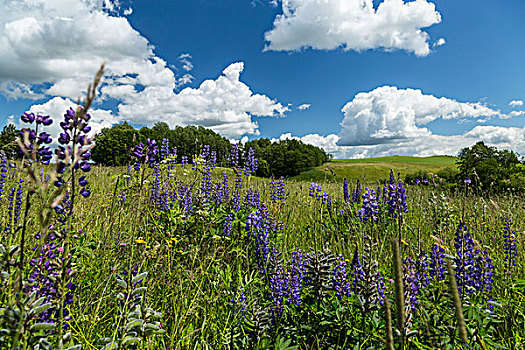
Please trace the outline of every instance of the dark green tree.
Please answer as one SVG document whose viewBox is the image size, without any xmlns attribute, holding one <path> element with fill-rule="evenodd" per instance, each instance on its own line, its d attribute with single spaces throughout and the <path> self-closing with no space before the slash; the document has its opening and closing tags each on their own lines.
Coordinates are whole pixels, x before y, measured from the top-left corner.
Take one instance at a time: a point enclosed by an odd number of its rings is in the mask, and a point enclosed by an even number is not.
<svg viewBox="0 0 525 350">
<path fill-rule="evenodd" d="M 499 150 L 495 147 L 486 145 L 481 141 L 470 147 L 464 148 L 459 152 L 458 166 L 460 182 L 469 177 L 475 187 L 487 192 L 502 191 L 509 188 L 516 189 L 525 189 L 525 170 L 518 154 L 509 150 Z"/>
<path fill-rule="evenodd" d="M 137 145 L 141 138 L 141 133 L 126 122 L 113 126 L 110 128 L 104 128 L 95 138 L 95 146 L 92 152 L 92 158 L 96 163 L 113 166 L 120 166 L 128 164 L 131 160 L 131 149 Z"/>
<path fill-rule="evenodd" d="M 6 154 L 8 158 L 12 159 L 19 158 L 17 151 L 19 147 L 15 139 L 20 135 L 14 124 L 9 124 L 4 126 L 2 131 L 0 134 L 0 147 Z"/>
</svg>

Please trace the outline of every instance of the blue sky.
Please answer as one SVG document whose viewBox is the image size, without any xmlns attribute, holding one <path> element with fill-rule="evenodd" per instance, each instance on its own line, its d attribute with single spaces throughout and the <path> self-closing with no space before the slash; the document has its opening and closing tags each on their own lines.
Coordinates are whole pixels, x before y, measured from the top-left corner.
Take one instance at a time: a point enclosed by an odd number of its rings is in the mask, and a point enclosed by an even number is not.
<svg viewBox="0 0 525 350">
<path fill-rule="evenodd" d="M 95 130 L 126 120 L 136 125 L 151 125 L 160 120 L 172 125 L 204 125 L 235 141 L 264 137 L 275 139 L 293 137 L 322 147 L 339 157 L 363 157 L 399 154 L 417 155 L 452 154 L 480 140 L 502 148 L 511 148 L 525 155 L 525 72 L 523 61 L 525 54 L 525 2 L 519 0 L 501 1 L 361 0 L 305 0 L 273 1 L 225 0 L 129 1 L 97 0 L 0 0 L 0 104 L 0 116 L 3 125 L 28 110 L 58 115 L 78 98 L 101 62 L 107 61 L 108 71 L 93 113 Z"/>
</svg>

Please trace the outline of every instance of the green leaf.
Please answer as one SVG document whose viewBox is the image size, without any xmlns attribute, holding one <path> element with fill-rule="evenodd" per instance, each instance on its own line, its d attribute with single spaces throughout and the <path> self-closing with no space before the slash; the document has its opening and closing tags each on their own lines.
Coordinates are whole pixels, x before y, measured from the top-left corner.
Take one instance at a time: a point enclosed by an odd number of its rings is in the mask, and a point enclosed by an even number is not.
<svg viewBox="0 0 525 350">
<path fill-rule="evenodd" d="M 132 279 L 132 284 L 134 284 L 138 282 L 139 281 L 144 280 L 144 279 L 147 275 L 148 273 L 146 272 L 142 272 L 144 273 L 139 274 Z"/>
<path fill-rule="evenodd" d="M 127 337 L 123 340 L 122 344 L 124 347 L 130 345 L 135 345 L 141 342 L 141 338 L 137 337 Z"/>
<path fill-rule="evenodd" d="M 33 325 L 30 328 L 31 331 L 48 330 L 56 329 L 55 328 L 55 324 L 49 323 L 37 323 Z"/>
<path fill-rule="evenodd" d="M 147 287 L 139 287 L 134 290 L 133 289 L 132 295 L 142 294 L 146 292 L 147 291 Z"/>
<path fill-rule="evenodd" d="M 38 315 L 42 312 L 45 311 L 53 306 L 53 303 L 47 303 L 36 307 L 32 309 L 31 308 L 30 314 L 33 315 Z"/>
<path fill-rule="evenodd" d="M 135 320 L 128 323 L 125 328 L 126 330 L 127 331 L 128 331 L 133 328 L 137 327 L 141 327 L 144 323 L 144 321 L 139 319 L 140 320 Z"/>
<path fill-rule="evenodd" d="M 118 285 L 123 288 L 125 288 L 123 289 L 127 288 L 127 284 L 124 280 L 120 279 L 117 278 L 117 285 Z"/>
<path fill-rule="evenodd" d="M 113 350 L 118 348 L 118 344 L 116 342 L 112 341 L 111 342 L 104 346 L 101 350 Z"/>
</svg>

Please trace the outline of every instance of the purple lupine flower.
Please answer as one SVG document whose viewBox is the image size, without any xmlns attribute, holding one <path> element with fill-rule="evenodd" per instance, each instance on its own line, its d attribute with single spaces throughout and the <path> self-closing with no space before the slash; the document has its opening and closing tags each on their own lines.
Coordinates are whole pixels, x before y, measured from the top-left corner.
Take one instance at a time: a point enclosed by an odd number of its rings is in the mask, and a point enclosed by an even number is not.
<svg viewBox="0 0 525 350">
<path fill-rule="evenodd" d="M 37 315 L 39 322 L 50 323 L 55 323 L 59 315 L 59 310 L 57 303 L 61 298 L 61 290 L 59 278 L 61 272 L 60 265 L 65 259 L 61 256 L 62 252 L 61 247 L 57 246 L 53 241 L 40 246 L 36 246 L 32 249 L 36 252 L 29 262 L 32 269 L 28 278 L 28 283 L 24 285 L 24 293 L 35 293 L 37 297 L 44 297 L 44 303 L 53 302 L 54 305 L 50 308 Z M 63 328 L 69 328 L 68 322 L 71 318 L 68 309 L 65 307 L 72 304 L 74 293 L 76 286 L 72 280 L 73 276 L 71 268 L 67 268 L 65 277 L 66 279 L 66 288 L 63 292 L 65 292 L 63 314 L 66 323 Z"/>
<path fill-rule="evenodd" d="M 201 152 L 201 156 L 205 163 L 207 164 L 209 160 L 210 150 L 210 146 L 208 145 L 204 145 L 202 148 Z"/>
<path fill-rule="evenodd" d="M 248 235 L 254 238 L 256 247 L 256 261 L 260 272 L 263 273 L 266 269 L 269 253 L 269 239 L 270 233 L 274 231 L 274 229 L 270 215 L 263 203 L 260 208 L 249 215 L 246 224 L 246 230 L 248 231 Z"/>
<path fill-rule="evenodd" d="M 343 184 L 343 198 L 345 202 L 349 202 L 349 190 L 347 178 L 345 176 Z"/>
<path fill-rule="evenodd" d="M 357 204 L 359 204 L 361 201 L 361 184 L 359 180 L 357 180 L 356 187 L 352 195 L 352 201 Z"/>
<path fill-rule="evenodd" d="M 163 138 L 162 141 L 160 155 L 161 153 L 161 160 L 166 160 L 169 155 L 169 139 L 165 138 Z"/>
<path fill-rule="evenodd" d="M 210 166 L 214 168 L 217 166 L 217 154 L 215 150 L 214 150 L 212 151 L 211 151 L 208 163 L 209 163 Z"/>
<path fill-rule="evenodd" d="M 49 147 L 43 146 L 52 142 L 52 139 L 48 133 L 42 132 L 37 136 L 39 125 L 47 126 L 53 123 L 49 116 L 35 115 L 34 113 L 26 113 L 21 117 L 21 121 L 31 124 L 34 120 L 36 125 L 35 129 L 23 128 L 20 132 L 20 138 L 25 144 L 21 147 L 25 150 L 19 149 L 18 152 L 21 156 L 34 149 L 34 143 L 39 146 L 36 151 L 39 161 L 43 164 L 48 164 L 52 158 L 52 153 Z M 28 137 L 29 144 L 25 143 L 26 134 Z"/>
<path fill-rule="evenodd" d="M 4 191 L 5 183 L 7 177 L 8 167 L 7 157 L 4 151 L 0 151 L 0 201 Z"/>
<path fill-rule="evenodd" d="M 492 292 L 494 279 L 493 276 L 493 268 L 492 259 L 488 255 L 487 251 L 484 250 L 479 252 L 475 259 L 475 264 L 473 278 L 474 283 L 473 285 L 477 292 L 481 293 L 483 299 L 483 303 L 487 303 L 492 301 Z M 488 308 L 491 310 L 493 309 L 493 305 L 489 304 Z"/>
<path fill-rule="evenodd" d="M 367 187 L 366 186 L 365 192 L 362 197 L 363 199 L 362 208 L 358 212 L 359 217 L 363 222 L 367 222 L 371 217 L 373 222 L 377 221 L 377 216 L 379 212 L 379 205 L 377 201 L 377 197 L 375 191 Z"/>
<path fill-rule="evenodd" d="M 214 190 L 212 195 L 212 199 L 216 207 L 220 206 L 224 201 L 224 196 L 222 184 L 219 180 L 215 183 Z"/>
<path fill-rule="evenodd" d="M 332 287 L 335 291 L 335 294 L 338 299 L 342 299 L 343 296 L 350 296 L 351 293 L 349 283 L 347 277 L 346 266 L 346 262 L 344 259 L 343 255 L 339 255 L 334 263 L 332 278 Z"/>
<path fill-rule="evenodd" d="M 289 291 L 288 277 L 280 263 L 277 263 L 273 271 L 272 270 L 269 278 L 270 296 L 272 304 L 271 308 L 274 318 L 282 314 L 284 305 L 284 301 Z M 272 252 L 272 258 L 277 260 L 278 252 Z"/>
<path fill-rule="evenodd" d="M 469 232 L 465 224 L 462 221 L 458 226 L 456 231 L 454 248 L 455 247 L 457 256 L 454 260 L 456 265 L 456 278 L 459 292 L 462 296 L 468 294 L 473 293 L 475 290 L 474 286 L 476 282 L 474 279 L 475 277 L 475 261 L 479 254 L 479 250 L 474 248 L 474 243 Z"/>
<path fill-rule="evenodd" d="M 270 201 L 273 202 L 277 202 L 277 182 L 273 181 L 271 181 L 270 184 Z"/>
<path fill-rule="evenodd" d="M 188 157 L 186 156 L 182 156 L 181 159 L 181 166 L 184 167 L 184 166 L 189 164 L 188 161 Z"/>
<path fill-rule="evenodd" d="M 63 132 L 61 133 L 58 141 L 63 146 L 59 146 L 54 150 L 57 157 L 57 173 L 64 174 L 67 168 L 79 169 L 85 173 L 90 171 L 91 167 L 88 161 L 91 156 L 89 151 L 92 140 L 86 136 L 90 129 L 88 122 L 91 117 L 88 113 L 82 114 L 78 112 L 83 108 L 79 106 L 77 112 L 73 108 L 69 108 L 64 115 L 64 120 L 59 124 Z M 90 196 L 90 192 L 87 188 L 88 182 L 83 176 L 82 184 L 79 192 L 81 196 L 86 197 Z M 65 182 L 60 177 L 53 183 L 58 187 L 62 186 Z M 66 163 L 68 156 L 72 158 Z"/>
<path fill-rule="evenodd" d="M 126 192 L 124 191 L 123 191 L 118 195 L 120 203 L 124 203 L 125 202 L 127 198 L 126 196 Z"/>
<path fill-rule="evenodd" d="M 192 187 L 190 186 L 187 187 L 181 184 L 178 188 L 178 194 L 180 206 L 188 216 L 192 214 L 193 212 L 193 200 Z"/>
<path fill-rule="evenodd" d="M 405 193 L 407 189 L 403 188 L 403 184 L 404 183 L 400 182 L 396 185 L 392 184 L 389 185 L 389 191 L 388 198 L 387 202 L 389 206 L 389 213 L 394 217 L 402 216 L 404 213 L 408 212 L 408 206 L 406 201 L 407 197 Z"/>
<path fill-rule="evenodd" d="M 377 293 L 378 297 L 378 301 L 381 306 L 383 306 L 385 297 L 386 285 L 385 286 L 384 281 L 383 277 L 379 271 L 376 271 L 374 280 L 373 284 Z"/>
<path fill-rule="evenodd" d="M 328 210 L 331 210 L 332 206 L 331 207 L 332 202 L 330 194 L 325 191 L 324 191 L 322 195 L 322 204 L 326 205 Z"/>
<path fill-rule="evenodd" d="M 246 300 L 246 296 L 242 287 L 239 287 L 237 291 L 231 299 L 232 307 L 234 318 L 243 319 L 247 318 L 246 317 L 246 306 L 247 308 Z"/>
<path fill-rule="evenodd" d="M 260 195 L 258 190 L 256 188 L 255 190 L 249 189 L 246 193 L 246 204 L 252 208 L 258 208 L 260 204 Z"/>
<path fill-rule="evenodd" d="M 232 214 L 228 214 L 225 219 L 223 230 L 223 234 L 226 236 L 229 236 L 231 232 L 232 228 L 233 216 Z"/>
<path fill-rule="evenodd" d="M 168 169 L 170 170 L 173 169 L 176 163 L 177 159 L 177 147 L 173 147 L 170 160 L 169 163 Z"/>
<path fill-rule="evenodd" d="M 465 178 L 464 182 L 468 187 L 471 183 L 471 179 L 467 177 L 468 178 Z"/>
<path fill-rule="evenodd" d="M 298 306 L 301 304 L 301 291 L 306 272 L 306 262 L 303 258 L 302 250 L 292 252 L 292 259 L 289 264 L 289 293 L 288 304 L 294 304 Z"/>
<path fill-rule="evenodd" d="M 314 182 L 313 181 L 310 185 L 310 187 L 309 196 L 313 197 L 317 200 L 319 200 L 323 198 L 322 189 L 321 185 L 318 184 Z"/>
<path fill-rule="evenodd" d="M 234 193 L 232 200 L 232 209 L 235 211 L 239 211 L 241 208 L 241 198 L 242 178 L 242 173 L 243 172 L 239 171 L 236 173 Z"/>
<path fill-rule="evenodd" d="M 438 281 L 442 281 L 445 280 L 446 276 L 447 267 L 446 266 L 445 256 L 444 252 L 445 252 L 444 248 L 436 244 L 433 244 L 430 254 L 429 275 Z"/>
<path fill-rule="evenodd" d="M 250 176 L 251 174 L 255 174 L 255 173 L 258 168 L 258 161 L 256 157 L 255 158 L 255 153 L 253 149 L 249 148 L 247 157 L 246 162 L 244 168 L 244 172 L 246 176 Z"/>
<path fill-rule="evenodd" d="M 203 168 L 202 173 L 203 175 L 201 185 L 201 190 L 204 195 L 204 198 L 206 202 L 211 196 L 212 187 L 211 176 L 211 169 L 209 165 L 205 165 Z"/>
<path fill-rule="evenodd" d="M 359 255 L 357 247 L 356 246 L 350 268 L 352 275 L 353 278 L 352 287 L 354 293 L 357 294 L 360 284 L 364 279 L 365 277 L 364 271 L 362 266 L 360 262 Z"/>
<path fill-rule="evenodd" d="M 506 274 L 512 274 L 512 273 L 516 266 L 517 250 L 515 231 L 511 229 L 512 224 L 511 220 L 505 219 L 504 230 L 503 239 L 504 237 L 504 252 L 505 256 L 504 261 L 504 270 Z"/>
<path fill-rule="evenodd" d="M 233 167 L 237 167 L 238 166 L 239 156 L 239 149 L 238 144 L 233 144 L 232 147 L 231 151 L 231 155 L 230 160 Z"/>
<path fill-rule="evenodd" d="M 395 183 L 395 175 L 393 169 L 390 170 L 390 174 L 389 181 L 390 185 L 394 185 Z"/>
<path fill-rule="evenodd" d="M 417 267 L 415 261 L 410 257 L 406 257 L 403 261 L 403 270 L 404 282 L 405 300 L 412 310 L 415 310 L 419 302 L 418 299 L 419 290 L 421 287 L 421 282 Z"/>
<path fill-rule="evenodd" d="M 281 176 L 277 185 L 277 200 L 284 204 L 286 197 L 284 177 Z"/>
</svg>

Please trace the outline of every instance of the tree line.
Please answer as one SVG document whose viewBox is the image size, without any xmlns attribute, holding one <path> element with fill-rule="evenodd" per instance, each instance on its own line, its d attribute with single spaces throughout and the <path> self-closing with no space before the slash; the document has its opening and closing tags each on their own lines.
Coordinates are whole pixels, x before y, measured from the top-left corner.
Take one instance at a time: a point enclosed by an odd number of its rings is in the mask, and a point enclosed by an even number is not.
<svg viewBox="0 0 525 350">
<path fill-rule="evenodd" d="M 158 148 L 162 149 L 164 140 L 168 140 L 169 150 L 161 150 L 160 154 L 167 151 L 174 157 L 179 164 L 182 160 L 182 156 L 186 156 L 191 164 L 193 155 L 199 155 L 204 145 L 209 145 L 211 150 L 216 151 L 216 161 L 219 166 L 230 166 L 231 142 L 209 129 L 199 126 L 176 126 L 173 130 L 164 122 L 156 123 L 152 128 L 144 127 L 137 129 L 125 122 L 105 129 L 95 136 L 95 146 L 92 152 L 92 160 L 99 164 L 111 166 L 122 166 L 131 163 L 131 150 L 140 142 L 145 143 L 148 138 L 156 141 Z M 247 157 L 248 150 L 252 148 L 258 160 L 257 176 L 268 177 L 292 176 L 312 167 L 319 166 L 330 159 L 329 155 L 321 148 L 306 144 L 298 140 L 285 140 L 273 142 L 265 138 L 239 145 L 239 154 L 241 162 Z"/>
</svg>

